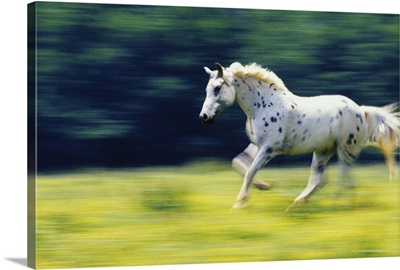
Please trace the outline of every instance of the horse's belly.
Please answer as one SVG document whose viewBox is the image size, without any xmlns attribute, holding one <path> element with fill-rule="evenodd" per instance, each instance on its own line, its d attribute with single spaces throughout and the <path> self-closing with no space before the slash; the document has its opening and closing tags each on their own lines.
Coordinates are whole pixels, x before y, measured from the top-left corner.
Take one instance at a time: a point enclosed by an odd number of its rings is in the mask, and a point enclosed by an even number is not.
<svg viewBox="0 0 400 270">
<path fill-rule="evenodd" d="M 283 154 L 287 154 L 292 155 L 302 154 L 314 152 L 322 152 L 331 149 L 335 146 L 335 139 L 329 136 L 323 136 L 319 137 L 315 136 L 315 137 L 311 136 L 310 138 L 306 139 L 303 140 L 303 138 L 298 142 L 294 142 L 292 146 L 287 148 L 288 149 L 283 149 Z"/>
</svg>

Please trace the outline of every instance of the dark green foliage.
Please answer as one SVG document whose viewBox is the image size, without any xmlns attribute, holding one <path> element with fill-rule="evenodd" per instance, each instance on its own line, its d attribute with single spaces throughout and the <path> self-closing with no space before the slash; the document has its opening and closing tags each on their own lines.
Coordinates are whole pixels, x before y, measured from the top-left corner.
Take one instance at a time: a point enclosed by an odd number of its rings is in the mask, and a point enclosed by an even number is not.
<svg viewBox="0 0 400 270">
<path fill-rule="evenodd" d="M 200 125 L 198 115 L 205 95 L 204 91 L 208 78 L 202 66 L 212 67 L 215 60 L 226 66 L 237 60 L 243 63 L 256 62 L 274 71 L 285 83 L 290 90 L 299 95 L 344 94 L 360 104 L 381 106 L 398 100 L 399 78 L 399 16 L 393 15 L 280 11 L 117 5 L 106 5 L 39 2 L 37 6 L 38 62 L 38 170 L 84 166 L 131 166 L 180 163 L 191 159 L 208 157 L 231 158 L 248 144 L 244 129 L 244 116 L 237 105 L 220 116 L 215 127 L 207 128 Z"/>
</svg>

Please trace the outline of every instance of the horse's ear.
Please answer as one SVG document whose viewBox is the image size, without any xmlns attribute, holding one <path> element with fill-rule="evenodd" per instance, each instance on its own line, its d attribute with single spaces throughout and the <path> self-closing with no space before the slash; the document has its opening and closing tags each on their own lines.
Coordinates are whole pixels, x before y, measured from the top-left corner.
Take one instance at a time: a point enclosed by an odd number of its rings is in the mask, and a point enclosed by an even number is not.
<svg viewBox="0 0 400 270">
<path fill-rule="evenodd" d="M 218 73 L 217 77 L 223 77 L 223 69 L 224 69 L 221 64 L 220 64 L 217 62 L 215 62 L 215 65 L 218 71 Z"/>
<path fill-rule="evenodd" d="M 205 70 L 207 74 L 211 75 L 212 73 L 212 72 L 208 67 L 204 67 L 204 71 Z"/>
</svg>

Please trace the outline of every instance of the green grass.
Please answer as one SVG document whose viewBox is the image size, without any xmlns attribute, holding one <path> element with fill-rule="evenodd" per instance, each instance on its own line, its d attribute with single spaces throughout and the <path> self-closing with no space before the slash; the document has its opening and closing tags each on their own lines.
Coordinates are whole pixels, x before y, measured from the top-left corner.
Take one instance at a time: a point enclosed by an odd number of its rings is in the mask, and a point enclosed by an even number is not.
<svg viewBox="0 0 400 270">
<path fill-rule="evenodd" d="M 230 210 L 241 185 L 241 177 L 232 170 L 228 164 L 210 162 L 189 164 L 181 167 L 157 167 L 123 170 L 95 169 L 61 174 L 39 175 L 37 183 L 37 268 L 55 268 L 197 263 L 238 262 L 259 261 L 399 256 L 399 196 L 398 181 L 389 182 L 386 168 L 382 165 L 357 167 L 351 172 L 357 187 L 351 191 L 343 192 L 337 197 L 338 170 L 334 165 L 327 170 L 330 183 L 315 194 L 308 203 L 285 214 L 285 209 L 305 187 L 310 169 L 304 167 L 282 168 L 266 168 L 258 173 L 257 179 L 273 181 L 274 189 L 267 191 L 252 190 L 249 208 L 239 210 Z"/>
</svg>

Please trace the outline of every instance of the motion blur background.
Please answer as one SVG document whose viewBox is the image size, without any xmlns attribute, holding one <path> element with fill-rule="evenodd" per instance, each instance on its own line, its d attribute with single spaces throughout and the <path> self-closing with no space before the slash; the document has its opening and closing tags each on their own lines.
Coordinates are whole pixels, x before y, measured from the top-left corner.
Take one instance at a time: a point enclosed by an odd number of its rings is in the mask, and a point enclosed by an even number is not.
<svg viewBox="0 0 400 270">
<path fill-rule="evenodd" d="M 246 64 L 254 61 L 274 71 L 296 95 L 342 94 L 351 98 L 358 104 L 380 106 L 399 101 L 399 15 L 392 15 L 291 11 L 114 5 L 38 2 L 37 7 L 37 96 L 38 171 L 42 171 L 88 167 L 135 167 L 153 165 L 177 165 L 194 160 L 209 159 L 230 160 L 247 146 L 248 142 L 244 129 L 245 117 L 237 105 L 220 115 L 214 127 L 203 127 L 197 118 L 205 96 L 204 91 L 208 78 L 202 66 L 213 68 L 216 61 L 227 67 L 235 60 Z M 271 165 L 301 162 L 310 163 L 310 157 L 278 157 Z M 361 161 L 382 160 L 381 156 L 371 149 L 361 155 Z"/>
<path fill-rule="evenodd" d="M 399 255 L 398 182 L 387 182 L 388 174 L 380 154 L 370 148 L 362 153 L 361 162 L 375 162 L 379 164 L 355 166 L 353 175 L 358 187 L 353 191 L 337 194 L 335 182 L 341 174 L 335 165 L 326 174 L 333 182 L 313 197 L 308 204 L 285 215 L 283 211 L 304 188 L 312 156 L 280 157 L 273 160 L 266 170 L 259 170 L 257 179 L 272 181 L 275 187 L 270 191 L 252 190 L 251 207 L 242 211 L 229 211 L 243 179 L 229 166 L 229 161 L 247 146 L 248 140 L 245 134 L 245 116 L 237 104 L 220 115 L 213 127 L 202 126 L 198 117 L 205 95 L 208 78 L 202 66 L 213 68 L 216 61 L 227 67 L 236 60 L 244 64 L 256 62 L 274 71 L 295 94 L 303 96 L 327 94 L 343 94 L 360 104 L 380 106 L 399 101 L 399 15 L 392 15 L 175 7 L 37 2 L 29 30 L 37 39 L 37 48 L 30 46 L 29 65 L 36 55 L 37 66 L 29 66 L 29 86 L 37 84 L 37 99 L 31 99 L 30 109 L 37 107 L 37 181 L 28 181 L 30 194 L 30 262 L 36 260 L 37 268 L 52 268 L 197 263 L 379 257 Z"/>
</svg>

